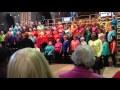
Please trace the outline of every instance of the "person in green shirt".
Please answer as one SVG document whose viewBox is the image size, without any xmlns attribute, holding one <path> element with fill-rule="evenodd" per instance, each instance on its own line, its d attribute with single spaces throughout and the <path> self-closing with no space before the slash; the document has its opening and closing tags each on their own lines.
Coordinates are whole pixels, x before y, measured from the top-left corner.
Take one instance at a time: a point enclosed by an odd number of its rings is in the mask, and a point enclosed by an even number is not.
<svg viewBox="0 0 120 90">
<path fill-rule="evenodd" d="M 102 48 L 102 55 L 104 62 L 104 66 L 108 66 L 109 65 L 108 61 L 110 54 L 109 44 L 104 37 Z"/>
<path fill-rule="evenodd" d="M 3 31 L 1 31 L 0 36 L 0 45 L 3 41 L 4 43 L 5 37 L 5 35 Z"/>
<path fill-rule="evenodd" d="M 41 22 L 38 22 L 37 30 L 44 30 L 45 29 L 44 25 L 41 24 Z"/>
<path fill-rule="evenodd" d="M 88 45 L 89 40 L 91 40 L 91 33 L 89 27 L 87 27 L 85 33 L 85 39 Z"/>
</svg>

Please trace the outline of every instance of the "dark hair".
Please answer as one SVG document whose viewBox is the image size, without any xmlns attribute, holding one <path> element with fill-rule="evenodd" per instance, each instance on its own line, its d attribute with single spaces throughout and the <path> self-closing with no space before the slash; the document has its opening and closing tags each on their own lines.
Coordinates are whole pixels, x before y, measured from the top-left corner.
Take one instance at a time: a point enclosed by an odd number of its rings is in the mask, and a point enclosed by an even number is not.
<svg viewBox="0 0 120 90">
<path fill-rule="evenodd" d="M 112 36 L 112 41 L 114 41 L 115 40 L 116 42 L 116 37 L 114 36 Z"/>
<path fill-rule="evenodd" d="M 112 26 L 112 30 L 115 30 L 115 26 Z"/>
<path fill-rule="evenodd" d="M 28 38 L 29 36 L 28 32 L 25 32 L 24 35 L 25 38 Z"/>
</svg>

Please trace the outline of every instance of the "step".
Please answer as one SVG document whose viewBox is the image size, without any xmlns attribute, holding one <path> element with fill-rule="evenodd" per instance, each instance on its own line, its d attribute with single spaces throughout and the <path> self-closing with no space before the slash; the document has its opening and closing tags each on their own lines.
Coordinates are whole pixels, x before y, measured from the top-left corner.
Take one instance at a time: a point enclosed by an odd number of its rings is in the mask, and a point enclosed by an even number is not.
<svg viewBox="0 0 120 90">
<path fill-rule="evenodd" d="M 118 35 L 117 36 L 117 40 L 120 41 L 120 37 L 119 39 L 120 35 L 120 34 Z"/>
<path fill-rule="evenodd" d="M 119 53 L 118 51 L 116 56 L 120 56 L 120 51 Z"/>
<path fill-rule="evenodd" d="M 118 38 L 117 37 L 117 42 L 120 42 L 120 39 Z"/>
</svg>

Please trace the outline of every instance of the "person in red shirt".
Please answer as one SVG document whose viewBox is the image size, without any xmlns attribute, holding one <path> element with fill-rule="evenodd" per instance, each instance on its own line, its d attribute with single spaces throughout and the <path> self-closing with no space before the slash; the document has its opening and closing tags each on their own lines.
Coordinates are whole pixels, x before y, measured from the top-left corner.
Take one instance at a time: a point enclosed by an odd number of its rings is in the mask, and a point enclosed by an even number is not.
<svg viewBox="0 0 120 90">
<path fill-rule="evenodd" d="M 47 34 L 48 38 L 48 41 L 52 41 L 53 42 L 54 41 L 53 34 L 51 30 L 48 30 L 46 34 Z"/>
<path fill-rule="evenodd" d="M 53 31 L 53 36 L 55 41 L 58 39 L 60 39 L 60 36 L 58 32 L 57 31 Z"/>
<path fill-rule="evenodd" d="M 85 27 L 83 23 L 82 25 L 79 26 L 78 32 L 80 37 L 84 37 L 85 32 L 85 28 L 83 27 Z"/>
<path fill-rule="evenodd" d="M 43 36 L 45 35 L 44 32 L 39 33 L 41 32 L 39 32 L 38 39 L 37 37 L 36 44 L 38 48 L 41 48 L 44 41 L 44 37 Z"/>
<path fill-rule="evenodd" d="M 33 28 L 32 34 L 37 38 L 38 36 L 38 32 L 36 28 Z"/>
<path fill-rule="evenodd" d="M 80 45 L 80 41 L 78 40 L 77 36 L 74 36 L 72 41 L 71 42 L 71 52 L 75 52 L 74 51 L 77 47 L 78 46 Z"/>
<path fill-rule="evenodd" d="M 64 31 L 64 25 L 63 27 L 62 22 L 58 22 L 57 29 L 58 32 L 61 33 Z"/>
<path fill-rule="evenodd" d="M 111 43 L 110 44 L 111 58 L 112 56 L 113 65 L 116 66 L 116 60 L 115 56 L 117 52 L 117 45 L 116 38 L 117 37 L 113 36 L 113 39 Z"/>
</svg>

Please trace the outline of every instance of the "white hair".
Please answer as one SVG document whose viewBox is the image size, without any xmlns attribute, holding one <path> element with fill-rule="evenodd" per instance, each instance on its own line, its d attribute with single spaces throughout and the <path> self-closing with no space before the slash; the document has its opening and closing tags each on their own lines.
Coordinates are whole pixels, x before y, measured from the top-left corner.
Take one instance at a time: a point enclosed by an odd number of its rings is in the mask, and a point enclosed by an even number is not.
<svg viewBox="0 0 120 90">
<path fill-rule="evenodd" d="M 50 68 L 47 61 L 42 53 L 34 48 L 26 48 L 19 50 L 12 55 L 8 64 L 7 73 L 7 77 L 10 78 L 52 78 L 53 76 L 51 72 Z"/>
<path fill-rule="evenodd" d="M 71 58 L 75 65 L 84 65 L 86 67 L 90 68 L 94 65 L 95 61 L 95 57 L 93 49 L 89 46 L 87 45 L 79 45 L 73 53 L 71 57 Z"/>
</svg>

